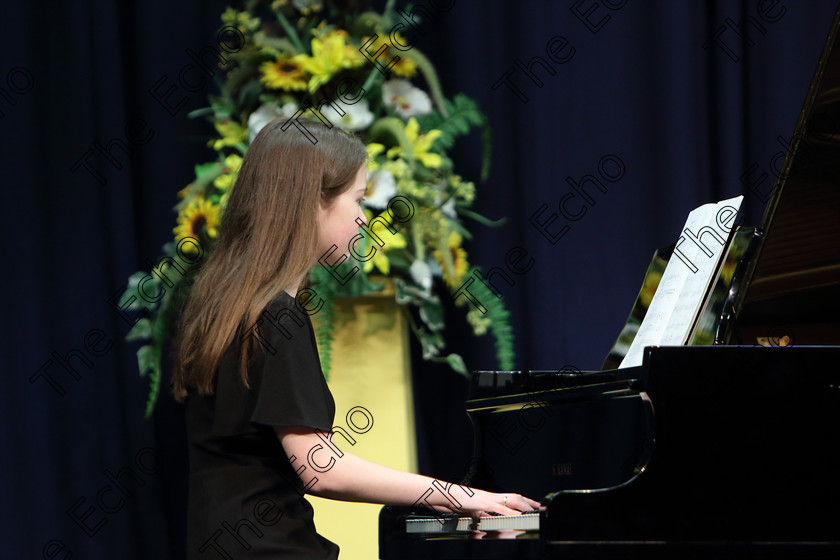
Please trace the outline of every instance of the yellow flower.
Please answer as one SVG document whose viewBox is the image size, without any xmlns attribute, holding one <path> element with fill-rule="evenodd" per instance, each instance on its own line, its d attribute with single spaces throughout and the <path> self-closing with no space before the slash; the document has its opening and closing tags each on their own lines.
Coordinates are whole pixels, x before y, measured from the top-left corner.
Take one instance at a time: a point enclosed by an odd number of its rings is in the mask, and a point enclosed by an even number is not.
<svg viewBox="0 0 840 560">
<path fill-rule="evenodd" d="M 439 168 L 443 162 L 442 156 L 438 154 L 428 152 L 435 140 L 443 133 L 435 128 L 425 133 L 419 133 L 419 125 L 416 118 L 412 117 L 406 125 L 405 130 L 406 135 L 412 146 L 412 154 L 414 159 L 418 160 L 425 166 L 429 168 Z M 388 150 L 387 157 L 391 157 L 404 154 L 401 146 L 396 146 Z"/>
<path fill-rule="evenodd" d="M 371 142 L 365 146 L 367 154 L 369 159 L 373 159 L 384 151 L 384 145 L 375 142 Z"/>
<path fill-rule="evenodd" d="M 222 137 L 212 142 L 213 148 L 218 151 L 225 147 L 236 145 L 238 143 L 245 143 L 248 137 L 248 130 L 237 122 L 228 118 L 221 122 L 215 122 L 214 125 L 216 129 Z"/>
<path fill-rule="evenodd" d="M 391 172 L 394 177 L 398 179 L 410 178 L 413 177 L 413 173 L 405 160 L 401 159 L 385 161 L 381 166 L 381 168 Z"/>
<path fill-rule="evenodd" d="M 480 336 L 486 333 L 488 328 L 492 325 L 492 321 L 481 312 L 478 307 L 473 306 L 467 313 L 466 317 L 469 324 L 473 327 L 473 331 L 475 335 Z M 458 303 L 463 303 L 467 298 L 460 298 Z"/>
<path fill-rule="evenodd" d="M 321 7 L 319 3 L 315 2 L 310 2 L 308 6 L 303 5 L 299 6 L 299 10 L 302 15 L 307 16 L 311 13 L 316 13 L 320 11 Z M 302 4 L 299 1 L 298 4 Z"/>
<path fill-rule="evenodd" d="M 444 281 L 451 287 L 457 287 L 461 284 L 463 276 L 467 273 L 468 269 L 467 256 L 466 252 L 461 246 L 462 238 L 460 234 L 453 230 L 448 237 L 448 246 L 443 249 L 448 254 L 444 254 L 440 248 L 435 250 L 433 254 L 437 261 L 441 264 Z"/>
<path fill-rule="evenodd" d="M 416 65 L 414 61 L 404 56 L 402 56 L 394 65 L 391 70 L 395 76 L 406 78 L 412 78 L 416 73 Z"/>
<path fill-rule="evenodd" d="M 391 68 L 391 72 L 396 76 L 404 78 L 410 78 L 415 76 L 417 72 L 415 62 L 406 56 L 402 55 L 396 63 Z M 393 48 L 389 47 L 384 54 L 383 59 L 389 61 L 391 60 L 392 53 L 397 54 Z M 401 45 L 406 45 L 407 44 L 404 38 L 398 33 L 394 33 L 395 38 L 397 43 Z"/>
<path fill-rule="evenodd" d="M 316 37 L 323 35 L 328 24 L 326 20 L 321 20 L 319 24 L 312 29 L 312 35 Z"/>
<path fill-rule="evenodd" d="M 275 89 L 281 89 L 287 91 L 301 91 L 306 89 L 307 83 L 305 78 L 306 72 L 299 62 L 295 62 L 292 57 L 281 55 L 274 62 L 269 61 L 263 62 L 259 68 L 261 75 L 260 79 L 267 87 Z"/>
<path fill-rule="evenodd" d="M 417 72 L 417 67 L 415 62 L 401 53 L 400 49 L 395 49 L 392 42 L 388 40 L 388 36 L 383 36 L 385 51 L 377 57 L 377 63 L 386 66 L 395 58 L 400 57 L 389 70 L 393 74 L 398 77 L 407 78 L 411 78 L 415 76 Z M 378 40 L 366 48 L 371 53 L 377 52 L 381 47 Z M 408 44 L 404 37 L 394 31 L 396 41 L 399 45 L 404 46 Z M 366 45 L 371 38 L 368 36 L 362 36 L 362 44 Z"/>
<path fill-rule="evenodd" d="M 206 236 L 212 239 L 216 237 L 218 233 L 218 228 L 220 221 L 220 207 L 208 200 L 203 198 L 197 198 L 181 210 L 177 219 L 177 225 L 173 230 L 177 244 L 180 240 L 187 237 L 191 237 L 199 240 L 204 237 L 203 228 L 206 232 Z"/>
<path fill-rule="evenodd" d="M 337 73 L 343 69 L 358 67 L 365 63 L 365 59 L 349 42 L 349 36 L 345 30 L 334 30 L 317 37 L 311 40 L 312 56 L 301 54 L 294 56 L 291 60 L 299 65 L 311 75 L 308 86 L 310 92 L 316 91 L 319 87 L 327 82 Z"/>
<path fill-rule="evenodd" d="M 385 150 L 385 146 L 379 143 L 372 142 L 365 146 L 367 154 L 367 170 L 369 173 L 377 170 L 381 166 L 374 159 Z"/>
<path fill-rule="evenodd" d="M 260 25 L 260 18 L 252 17 L 250 13 L 246 11 L 239 12 L 232 8 L 228 7 L 221 17 L 222 22 L 228 25 L 237 27 L 243 33 L 256 31 Z"/>
<path fill-rule="evenodd" d="M 381 247 L 376 243 L 372 242 L 376 251 L 373 257 L 364 262 L 363 269 L 367 274 L 375 267 L 383 274 L 388 275 L 390 271 L 390 262 L 386 254 L 387 251 L 395 249 L 402 249 L 407 247 L 407 242 L 401 233 L 392 234 L 390 230 L 386 227 L 386 223 L 391 225 L 392 221 L 388 211 L 382 212 L 374 221 L 371 219 L 372 213 L 366 209 L 365 213 L 370 230 L 374 234 L 384 243 Z M 359 254 L 367 254 L 367 248 L 359 249 Z M 369 242 L 365 236 L 366 242 Z"/>
<path fill-rule="evenodd" d="M 213 184 L 221 190 L 226 191 L 234 184 L 237 176 L 242 164 L 242 157 L 236 154 L 231 154 L 226 157 L 224 161 L 224 167 L 221 175 L 214 179 Z"/>
<path fill-rule="evenodd" d="M 475 183 L 462 181 L 462 178 L 458 175 L 452 174 L 449 179 L 449 184 L 454 190 L 454 195 L 462 199 L 467 202 L 473 202 L 475 198 Z"/>
</svg>

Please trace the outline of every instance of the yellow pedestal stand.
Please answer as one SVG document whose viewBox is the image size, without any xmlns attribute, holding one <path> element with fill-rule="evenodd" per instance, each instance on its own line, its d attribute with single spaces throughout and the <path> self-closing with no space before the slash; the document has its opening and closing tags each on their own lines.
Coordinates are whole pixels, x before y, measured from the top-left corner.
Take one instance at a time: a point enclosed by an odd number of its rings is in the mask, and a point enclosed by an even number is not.
<svg viewBox="0 0 840 560">
<path fill-rule="evenodd" d="M 360 298 L 341 298 L 336 301 L 336 326 L 332 352 L 332 366 L 329 373 L 329 385 L 336 402 L 335 426 L 345 429 L 356 442 L 352 445 L 337 433 L 334 439 L 339 448 L 374 462 L 400 470 L 416 472 L 416 455 L 407 325 L 405 317 L 394 301 L 393 292 L 389 290 L 382 294 Z M 315 522 L 318 532 L 341 547 L 341 560 L 374 560 L 378 558 L 378 515 L 382 505 L 343 502 L 308 496 L 315 511 Z M 346 417 L 355 407 L 363 407 L 374 421 L 369 431 L 364 431 L 366 412 L 357 411 Z"/>
</svg>

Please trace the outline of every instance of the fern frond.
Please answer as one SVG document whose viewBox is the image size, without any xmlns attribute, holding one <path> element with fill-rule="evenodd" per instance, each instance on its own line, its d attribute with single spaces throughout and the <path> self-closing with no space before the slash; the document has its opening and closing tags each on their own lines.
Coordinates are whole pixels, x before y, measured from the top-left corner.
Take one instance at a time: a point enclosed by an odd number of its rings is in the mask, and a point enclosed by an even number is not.
<svg viewBox="0 0 840 560">
<path fill-rule="evenodd" d="M 161 369 L 160 348 L 157 348 L 157 357 L 152 361 L 150 375 L 150 387 L 145 409 L 144 416 L 147 419 L 151 417 L 159 395 L 162 375 Z"/>
<path fill-rule="evenodd" d="M 324 267 L 318 266 L 312 270 L 310 277 L 313 284 L 312 289 L 317 293 L 316 297 L 323 301 L 323 305 L 317 313 L 312 316 L 313 325 L 322 369 L 325 379 L 329 380 L 329 374 L 331 367 L 332 346 L 334 339 L 336 314 L 335 310 L 336 286 L 335 281 Z"/>
<path fill-rule="evenodd" d="M 137 355 L 141 377 L 148 372 L 150 382 L 145 411 L 145 417 L 149 418 L 152 414 L 159 396 L 162 379 L 162 362 L 164 342 L 170 334 L 170 328 L 179 312 L 188 292 L 191 276 L 195 271 L 191 270 L 188 274 L 176 281 L 174 286 L 168 289 L 162 299 L 160 307 L 148 323 L 141 326 L 139 321 L 137 327 L 141 327 L 133 338 L 146 338 L 149 342 L 138 350 Z"/>
<path fill-rule="evenodd" d="M 490 328 L 495 340 L 496 357 L 501 370 L 510 370 L 514 369 L 515 359 L 514 340 L 514 336 L 512 328 L 510 324 L 510 316 L 502 300 L 493 298 L 487 305 L 488 312 L 488 316 L 491 322 Z"/>
<path fill-rule="evenodd" d="M 423 130 L 436 129 L 442 133 L 435 143 L 439 148 L 450 149 L 454 144 L 457 136 L 468 134 L 472 126 L 483 126 L 486 120 L 475 102 L 463 94 L 456 94 L 451 102 L 445 99 L 443 103 L 447 110 L 448 117 L 443 116 L 440 112 L 436 110 L 429 114 L 418 118 L 418 123 Z"/>
<path fill-rule="evenodd" d="M 335 307 L 334 294 L 327 292 L 322 293 L 318 292 L 319 297 L 324 300 L 324 305 L 317 315 L 317 326 L 315 329 L 315 333 L 322 369 L 325 379 L 329 382 L 329 375 L 331 367 L 332 345 L 333 345 L 335 328 Z"/>
<path fill-rule="evenodd" d="M 489 329 L 493 335 L 497 361 L 501 370 L 513 370 L 515 362 L 514 336 L 510 321 L 510 313 L 505 307 L 503 299 L 498 297 L 482 280 L 471 284 L 470 293 L 484 308 L 484 317 L 490 321 Z M 480 267 L 474 267 L 470 272 L 471 278 L 476 270 L 480 272 Z"/>
</svg>

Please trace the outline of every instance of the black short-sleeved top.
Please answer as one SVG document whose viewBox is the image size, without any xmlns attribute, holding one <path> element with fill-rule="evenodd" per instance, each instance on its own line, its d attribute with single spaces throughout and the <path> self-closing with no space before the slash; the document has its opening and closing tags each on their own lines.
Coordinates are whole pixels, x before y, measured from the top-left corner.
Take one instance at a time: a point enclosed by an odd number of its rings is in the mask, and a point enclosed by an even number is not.
<svg viewBox="0 0 840 560">
<path fill-rule="evenodd" d="M 255 325 L 240 330 L 220 361 L 213 396 L 202 396 L 190 391 L 186 404 L 190 467 L 189 486 L 187 560 L 228 558 L 243 559 L 336 559 L 339 547 L 316 533 L 312 507 L 304 498 L 303 480 L 309 482 L 317 473 L 307 466 L 306 456 L 289 460 L 271 426 L 305 426 L 328 432 L 333 426 L 335 403 L 323 377 L 312 326 L 308 316 L 295 306 L 295 299 L 283 292 L 269 304 Z M 252 336 L 248 368 L 249 390 L 242 384 L 238 369 L 241 345 Z"/>
</svg>

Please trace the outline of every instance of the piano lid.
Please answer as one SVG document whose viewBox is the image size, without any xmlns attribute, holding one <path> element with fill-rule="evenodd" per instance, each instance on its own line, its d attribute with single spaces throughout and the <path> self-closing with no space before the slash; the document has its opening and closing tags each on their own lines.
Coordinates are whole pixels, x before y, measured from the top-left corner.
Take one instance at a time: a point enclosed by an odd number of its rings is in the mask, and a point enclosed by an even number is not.
<svg viewBox="0 0 840 560">
<path fill-rule="evenodd" d="M 722 269 L 731 271 L 715 280 L 708 308 L 704 310 L 690 345 L 731 344 L 754 344 L 761 341 L 787 340 L 789 344 L 840 345 L 840 183 L 840 46 L 835 48 L 840 32 L 840 14 L 837 10 L 787 153 L 772 191 L 744 193 L 767 202 L 760 228 L 739 228 L 734 237 L 731 250 Z M 606 370 L 618 367 L 628 350 L 646 313 L 651 298 L 674 249 L 673 244 L 656 251 L 627 321 L 601 367 Z"/>
<path fill-rule="evenodd" d="M 840 303 L 840 52 L 836 45 L 840 26 L 840 10 L 835 17 L 797 124 L 789 149 L 766 208 L 760 228 L 766 233 L 745 276 L 745 284 L 735 303 L 739 326 L 756 329 L 782 324 L 800 326 L 798 343 L 823 344 L 840 344 L 840 329 L 836 326 Z"/>
</svg>

